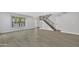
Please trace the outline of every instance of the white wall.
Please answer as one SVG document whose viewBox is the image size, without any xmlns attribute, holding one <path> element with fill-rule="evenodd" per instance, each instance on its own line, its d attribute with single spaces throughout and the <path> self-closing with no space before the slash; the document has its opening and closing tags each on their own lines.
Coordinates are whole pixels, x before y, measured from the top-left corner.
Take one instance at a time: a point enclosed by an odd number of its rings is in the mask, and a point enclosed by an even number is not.
<svg viewBox="0 0 79 59">
<path fill-rule="evenodd" d="M 2 33 L 14 31 L 19 30 L 30 29 L 35 28 L 35 22 L 34 18 L 21 15 L 17 14 L 9 13 L 0 13 L 0 33 Z M 22 16 L 26 18 L 26 25 L 27 26 L 23 27 L 12 28 L 11 21 L 11 16 L 13 15 L 18 16 Z"/>
<path fill-rule="evenodd" d="M 79 13 L 78 12 L 69 12 L 69 13 L 62 14 L 58 12 L 58 13 L 56 12 L 55 16 L 54 17 L 50 17 L 50 20 L 53 21 L 55 23 L 55 26 L 58 30 L 61 30 L 61 31 L 66 33 L 78 34 L 79 35 Z M 40 22 L 41 29 L 44 29 L 44 30 L 51 30 L 51 28 L 48 25 L 42 21 L 42 22 Z M 60 14 L 60 16 L 58 16 Z M 52 14 L 53 14 L 53 13 Z M 57 15 L 57 16 L 56 16 Z"/>
<path fill-rule="evenodd" d="M 57 25 L 55 26 L 63 32 L 75 34 L 79 34 L 79 13 L 77 12 L 78 13 L 74 12 L 69 13 L 63 14 L 61 16 L 57 17 L 56 18 L 56 23 Z"/>
<path fill-rule="evenodd" d="M 41 27 L 41 29 L 51 30 L 51 29 L 47 24 L 43 23 L 45 22 L 39 23 L 39 21 L 37 17 L 35 18 L 30 17 L 22 15 L 10 13 L 0 13 L 0 33 L 3 33 L 13 31 L 19 30 L 30 29 L 34 28 L 38 26 L 39 27 Z M 79 13 L 73 12 L 69 13 L 63 14 L 61 16 L 57 16 L 55 20 L 55 17 L 54 20 L 51 16 L 50 19 L 50 20 L 54 22 L 56 24 L 56 28 L 62 31 L 63 32 L 77 34 L 79 34 Z M 18 28 L 12 28 L 11 25 L 11 16 L 13 15 L 17 16 L 15 15 L 20 16 L 26 17 L 26 26 L 24 27 L 19 28 L 21 27 Z M 37 22 L 37 20 L 38 20 L 38 21 Z M 37 24 L 37 25 L 36 26 L 36 24 Z"/>
</svg>

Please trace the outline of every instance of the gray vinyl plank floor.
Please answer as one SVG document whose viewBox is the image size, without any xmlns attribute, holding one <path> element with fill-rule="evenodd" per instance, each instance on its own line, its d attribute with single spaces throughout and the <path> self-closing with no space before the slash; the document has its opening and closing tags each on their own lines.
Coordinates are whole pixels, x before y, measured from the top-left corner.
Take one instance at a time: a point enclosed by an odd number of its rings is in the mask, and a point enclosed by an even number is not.
<svg viewBox="0 0 79 59">
<path fill-rule="evenodd" d="M 68 34 L 59 32 L 45 30 L 41 30 L 33 29 L 34 30 L 29 30 L 19 31 L 8 33 L 7 33 L 0 35 L 0 47 L 79 47 L 79 35 Z"/>
</svg>

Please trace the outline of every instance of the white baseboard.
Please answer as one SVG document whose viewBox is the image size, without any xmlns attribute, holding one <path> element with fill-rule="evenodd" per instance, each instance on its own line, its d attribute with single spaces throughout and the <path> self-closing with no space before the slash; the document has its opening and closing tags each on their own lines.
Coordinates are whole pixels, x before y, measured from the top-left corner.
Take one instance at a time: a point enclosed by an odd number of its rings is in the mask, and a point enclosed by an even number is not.
<svg viewBox="0 0 79 59">
<path fill-rule="evenodd" d="M 37 28 L 35 27 L 31 27 L 33 28 L 29 28 L 19 29 L 13 29 L 9 30 L 11 29 L 0 32 L 1 33 L 6 33 L 18 31 L 27 30 Z"/>
<path fill-rule="evenodd" d="M 72 34 L 79 35 L 79 33 L 71 32 L 66 31 L 62 31 L 60 32 Z"/>
</svg>

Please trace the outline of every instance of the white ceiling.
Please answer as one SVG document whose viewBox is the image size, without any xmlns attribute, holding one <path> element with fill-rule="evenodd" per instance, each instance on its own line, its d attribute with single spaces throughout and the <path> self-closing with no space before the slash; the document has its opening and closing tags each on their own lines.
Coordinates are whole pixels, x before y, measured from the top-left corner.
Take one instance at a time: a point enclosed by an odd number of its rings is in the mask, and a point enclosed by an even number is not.
<svg viewBox="0 0 79 59">
<path fill-rule="evenodd" d="M 31 16 L 35 17 L 44 15 L 51 14 L 57 15 L 63 13 L 61 12 L 15 12 L 13 13 L 19 14 Z"/>
<path fill-rule="evenodd" d="M 51 12 L 13 12 L 15 13 L 25 15 L 34 16 L 35 17 L 43 15 L 51 14 Z"/>
</svg>

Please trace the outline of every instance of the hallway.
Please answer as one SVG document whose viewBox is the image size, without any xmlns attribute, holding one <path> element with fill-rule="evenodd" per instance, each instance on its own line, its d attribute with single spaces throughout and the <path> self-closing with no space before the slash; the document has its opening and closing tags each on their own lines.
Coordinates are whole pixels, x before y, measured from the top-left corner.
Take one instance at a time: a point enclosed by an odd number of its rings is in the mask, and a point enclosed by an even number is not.
<svg viewBox="0 0 79 59">
<path fill-rule="evenodd" d="M 45 30 L 41 30 L 37 29 L 39 30 L 35 29 L 32 29 L 30 30 L 16 31 L 14 32 L 2 34 L 0 36 L 0 46 L 3 47 L 79 47 L 79 36 L 77 35 L 63 33 L 52 31 Z"/>
</svg>

